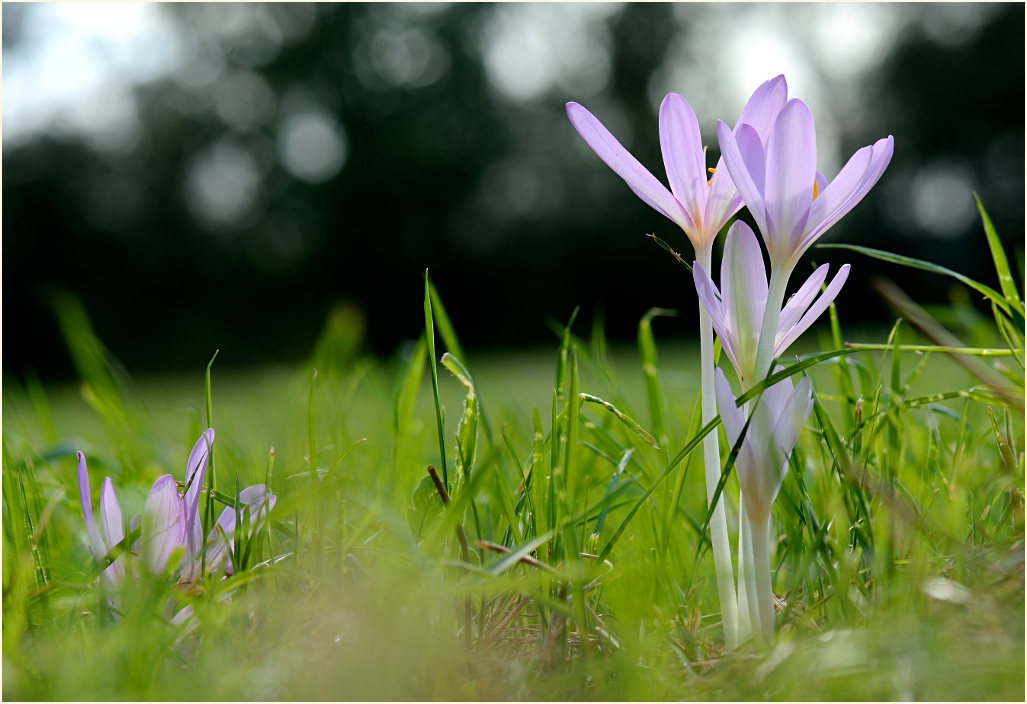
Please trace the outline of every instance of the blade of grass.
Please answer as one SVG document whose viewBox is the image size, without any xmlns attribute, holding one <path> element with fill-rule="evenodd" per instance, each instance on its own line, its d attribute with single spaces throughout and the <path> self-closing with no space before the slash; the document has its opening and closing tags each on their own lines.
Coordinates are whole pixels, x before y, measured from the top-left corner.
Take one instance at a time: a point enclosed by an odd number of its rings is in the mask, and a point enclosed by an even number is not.
<svg viewBox="0 0 1027 704">
<path fill-rule="evenodd" d="M 449 488 L 444 436 L 444 426 L 439 395 L 438 379 L 436 363 L 435 342 L 435 332 L 430 291 L 430 280 L 427 268 L 424 275 L 425 286 L 424 291 L 425 336 L 427 342 L 432 383 L 437 422 L 438 438 L 443 484 L 448 492 Z"/>
<path fill-rule="evenodd" d="M 998 235 L 977 193 L 973 192 L 973 197 L 981 216 L 990 251 L 995 265 L 1002 292 L 1008 305 L 1023 317 L 1024 313 L 1024 307 L 1012 276 L 1009 265 Z"/>
<path fill-rule="evenodd" d="M 1002 294 L 987 286 L 959 273 L 932 263 L 867 247 L 845 244 L 818 244 L 817 247 L 822 248 L 844 249 L 853 251 L 884 261 L 951 277 L 977 291 L 1000 306 L 1008 315 L 1011 311 L 1011 307 Z"/>
<path fill-rule="evenodd" d="M 612 404 L 596 396 L 585 393 L 580 393 L 579 398 L 583 401 L 599 405 L 604 408 L 615 416 L 627 427 L 639 436 L 655 449 L 661 449 L 655 438 L 636 421 L 629 416 L 618 409 Z"/>
</svg>

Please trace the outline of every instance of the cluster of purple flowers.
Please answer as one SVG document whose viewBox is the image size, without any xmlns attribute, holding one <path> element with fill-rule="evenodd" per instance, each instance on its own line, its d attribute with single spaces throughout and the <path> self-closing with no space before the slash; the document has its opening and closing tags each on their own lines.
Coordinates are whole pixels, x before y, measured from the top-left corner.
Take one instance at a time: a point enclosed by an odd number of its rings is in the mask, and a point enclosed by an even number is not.
<svg viewBox="0 0 1027 704">
<path fill-rule="evenodd" d="M 660 140 L 670 191 L 635 159 L 589 111 L 574 101 L 566 105 L 569 120 L 596 154 L 615 171 L 642 200 L 680 226 L 695 247 L 694 282 L 701 306 L 700 326 L 713 326 L 743 388 L 765 379 L 775 360 L 829 307 L 848 277 L 849 265 L 844 265 L 824 289 L 829 266 L 820 266 L 785 304 L 788 281 L 804 251 L 858 203 L 881 177 L 892 158 L 894 141 L 891 135 L 855 152 L 831 182 L 816 167 L 816 137 L 812 112 L 802 100 L 788 98 L 785 76 L 778 76 L 762 84 L 750 97 L 733 129 L 721 120 L 716 123 L 721 156 L 715 169 L 706 169 L 706 152 L 694 111 L 682 96 L 668 93 L 659 110 Z M 807 377 L 794 386 L 788 378 L 765 390 L 759 400 L 737 408 L 732 387 L 720 369 L 714 376 L 711 345 L 703 344 L 703 422 L 713 419 L 715 399 L 729 444 L 738 443 L 748 416 L 749 422 L 735 465 L 741 489 L 738 598 L 736 608 L 733 586 L 723 583 L 733 578 L 722 507 L 716 505 L 711 530 L 727 644 L 731 647 L 759 625 L 757 633 L 768 638 L 774 630 L 773 598 L 769 580 L 769 509 L 784 479 L 789 456 L 812 408 L 812 387 Z M 718 288 L 710 277 L 712 242 L 744 203 L 763 237 L 771 267 L 769 282 L 762 252 L 752 228 L 738 220 L 728 229 Z M 715 437 L 709 436 L 706 446 L 707 489 L 715 488 L 720 469 Z"/>
<path fill-rule="evenodd" d="M 88 470 L 84 454 L 77 451 L 79 496 L 89 539 L 90 551 L 98 562 L 109 556 L 114 557 L 102 574 L 103 582 L 112 589 L 133 573 L 137 563 L 155 575 L 173 569 L 178 585 L 195 584 L 203 574 L 233 575 L 234 567 L 231 551 L 235 537 L 237 512 L 243 519 L 244 536 L 248 541 L 258 532 L 277 499 L 263 484 L 250 486 L 240 491 L 238 509 L 234 506 L 225 507 L 204 540 L 199 508 L 201 491 L 214 438 L 214 430 L 209 427 L 192 447 L 187 463 L 182 494 L 173 475 L 167 474 L 158 478 L 147 495 L 141 514 L 132 517 L 128 526 L 129 534 L 139 528 L 139 536 L 128 546 L 123 546 L 116 557 L 110 553 L 126 539 L 126 529 L 121 508 L 109 476 L 102 483 L 99 502 L 100 526 L 96 522 L 92 507 Z"/>
</svg>

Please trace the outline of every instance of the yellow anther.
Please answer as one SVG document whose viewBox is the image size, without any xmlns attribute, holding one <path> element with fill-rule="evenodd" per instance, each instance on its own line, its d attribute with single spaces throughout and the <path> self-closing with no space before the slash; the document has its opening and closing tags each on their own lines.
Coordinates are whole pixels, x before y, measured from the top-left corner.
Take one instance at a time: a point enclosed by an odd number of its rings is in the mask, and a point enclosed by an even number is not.
<svg viewBox="0 0 1027 704">
<path fill-rule="evenodd" d="M 816 179 L 815 180 L 813 186 L 813 200 L 817 200 L 816 199 L 818 195 L 818 185 Z"/>
<path fill-rule="evenodd" d="M 708 173 L 712 174 L 715 173 L 716 169 L 713 167 L 708 167 L 707 169 Z"/>
</svg>

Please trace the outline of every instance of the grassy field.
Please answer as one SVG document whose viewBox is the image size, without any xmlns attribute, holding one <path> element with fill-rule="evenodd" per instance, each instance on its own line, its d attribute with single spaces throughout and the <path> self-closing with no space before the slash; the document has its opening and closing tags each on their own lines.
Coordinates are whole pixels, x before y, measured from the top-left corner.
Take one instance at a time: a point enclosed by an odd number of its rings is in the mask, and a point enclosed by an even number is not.
<svg viewBox="0 0 1027 704">
<path fill-rule="evenodd" d="M 828 359 L 797 372 L 812 376 L 818 402 L 799 440 L 774 511 L 773 585 L 778 607 L 775 642 L 725 652 L 706 528 L 706 500 L 697 420 L 698 350 L 691 342 L 664 343 L 643 324 L 639 346 L 608 348 L 601 333 L 579 320 L 552 348 L 464 355 L 453 327 L 435 308 L 442 456 L 427 346 L 422 337 L 384 361 L 355 355 L 343 320 L 329 326 L 310 362 L 292 367 L 220 371 L 215 360 L 207 398 L 203 374 L 131 380 L 109 359 L 82 319 L 67 318 L 81 384 L 47 388 L 6 378 L 3 387 L 3 694 L 5 699 L 490 699 L 1022 700 L 1024 696 L 1024 423 L 1021 394 L 1008 398 L 980 389 L 981 381 L 945 354 L 916 352 L 910 327 L 832 334 L 826 319 L 783 359 L 839 348 L 841 339 L 891 346 Z M 103 477 L 111 476 L 126 516 L 139 512 L 151 483 L 163 472 L 182 480 L 189 448 L 207 425 L 208 401 L 216 434 L 213 453 L 218 491 L 265 481 L 278 497 L 268 529 L 229 579 L 206 578 L 187 593 L 166 576 L 141 574 L 107 595 L 100 591 L 77 496 L 75 450 L 87 455 L 95 494 Z M 731 476 L 725 486 L 729 525 L 737 529 L 738 485 Z M 451 503 L 445 506 L 425 470 L 432 464 L 446 477 Z M 994 332 L 963 325 L 975 346 L 995 346 Z M 190 628 L 172 624 L 170 615 L 187 603 L 196 611 Z M 1009 356 L 974 360 L 988 367 L 1017 364 Z M 116 597 L 116 619 L 104 601 Z"/>
</svg>

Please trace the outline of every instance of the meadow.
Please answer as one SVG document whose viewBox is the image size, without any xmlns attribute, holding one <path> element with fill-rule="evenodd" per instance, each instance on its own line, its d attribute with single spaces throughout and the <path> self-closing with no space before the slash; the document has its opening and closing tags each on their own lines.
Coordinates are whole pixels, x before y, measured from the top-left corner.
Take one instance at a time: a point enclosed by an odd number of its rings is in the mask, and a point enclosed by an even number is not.
<svg viewBox="0 0 1027 704">
<path fill-rule="evenodd" d="M 84 311 L 71 299 L 57 309 L 80 382 L 58 387 L 8 377 L 3 384 L 3 695 L 5 699 L 575 700 L 579 699 L 1022 700 L 1024 695 L 1024 487 L 1023 342 L 1000 309 L 988 317 L 955 282 L 952 305 L 925 311 L 892 295 L 903 315 L 890 327 L 849 331 L 836 308 L 782 358 L 786 375 L 812 377 L 816 397 L 773 510 L 772 573 L 777 632 L 772 641 L 724 648 L 699 447 L 706 432 L 718 433 L 725 465 L 721 486 L 730 526 L 738 526 L 738 488 L 730 473 L 735 456 L 716 423 L 700 427 L 698 349 L 693 340 L 662 340 L 659 308 L 639 321 L 637 346 L 607 344 L 601 320 L 555 322 L 552 347 L 467 355 L 458 332 L 475 321 L 449 320 L 444 307 L 445 283 L 425 279 L 426 327 L 386 360 L 363 355 L 344 309 L 331 318 L 311 358 L 301 365 L 220 372 L 217 360 L 188 376 L 132 379 L 94 335 Z M 141 571 L 109 589 L 90 550 L 76 489 L 75 451 L 88 457 L 92 487 L 110 475 L 126 516 L 141 511 L 149 485 L 166 472 L 182 483 L 188 449 L 208 425 L 217 432 L 201 506 L 231 507 L 240 487 L 264 481 L 277 498 L 268 522 L 229 544 L 236 572 L 227 578 L 208 573 L 185 589 L 171 572 Z M 965 354 L 954 359 L 942 325 L 961 333 Z M 194 613 L 185 624 L 171 617 L 187 605 Z"/>
</svg>

